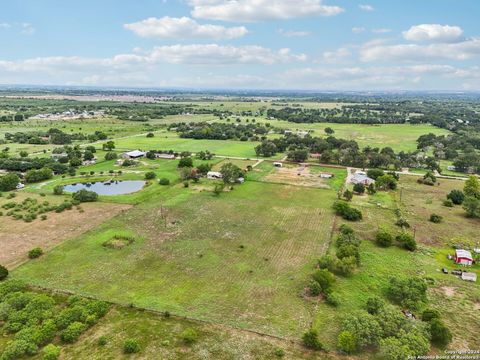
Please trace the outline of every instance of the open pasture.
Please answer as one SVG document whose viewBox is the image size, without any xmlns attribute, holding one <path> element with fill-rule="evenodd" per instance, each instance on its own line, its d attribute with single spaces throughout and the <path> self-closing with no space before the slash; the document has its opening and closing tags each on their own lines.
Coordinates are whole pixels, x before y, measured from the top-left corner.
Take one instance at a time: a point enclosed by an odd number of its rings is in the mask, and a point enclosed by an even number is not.
<svg viewBox="0 0 480 360">
<path fill-rule="evenodd" d="M 443 245 L 447 242 L 455 238 L 467 238 L 476 239 L 480 228 L 480 220 L 476 219 L 467 218 L 461 204 L 450 208 L 443 205 L 446 196 L 451 190 L 456 189 L 463 190 L 464 183 L 462 180 L 438 179 L 439 185 L 431 186 L 416 183 L 418 177 L 412 176 L 402 176 L 400 184 L 402 195 L 401 205 L 412 228 L 415 229 L 417 240 L 422 243 L 432 245 Z M 440 223 L 433 223 L 429 221 L 430 215 L 434 213 L 443 216 L 443 221 Z"/>
<path fill-rule="evenodd" d="M 247 157 L 255 158 L 256 154 L 254 149 L 259 143 L 259 142 L 222 140 L 210 140 L 181 138 L 175 133 L 162 131 L 155 133 L 155 137 L 149 138 L 145 136 L 135 136 L 115 139 L 116 148 L 124 150 L 134 149 L 151 150 L 173 150 L 179 152 L 185 151 L 196 152 L 208 150 L 218 155 L 228 156 Z"/>
<path fill-rule="evenodd" d="M 241 328 L 253 329 L 271 334 L 295 338 L 309 327 L 314 306 L 302 298 L 303 289 L 315 261 L 327 248 L 333 220 L 331 205 L 336 197 L 334 191 L 252 182 L 247 183 L 217 197 L 211 193 L 182 188 L 180 184 L 106 222 L 92 231 L 62 244 L 37 261 L 28 263 L 15 271 L 14 276 L 40 286 L 63 289 L 114 301 L 191 317 Z M 137 234 L 136 242 L 121 249 L 106 249 L 102 244 L 117 232 L 129 232 Z"/>
<path fill-rule="evenodd" d="M 54 211 L 44 213 L 47 217 L 46 220 L 41 220 L 40 216 L 31 222 L 26 223 L 22 220 L 16 220 L 11 217 L 6 215 L 8 210 L 1 209 L 3 214 L 1 218 L 0 233 L 1 244 L 0 259 L 1 264 L 13 267 L 26 260 L 28 251 L 36 247 L 40 247 L 45 250 L 53 247 L 66 239 L 77 236 L 95 227 L 129 207 L 128 205 L 120 205 L 101 203 L 81 204 L 81 211 L 75 208 L 58 213 Z M 0 198 L 0 205 L 13 202 L 20 203 L 27 198 L 36 199 L 40 202 L 47 201 L 52 205 L 61 204 L 67 196 L 42 196 L 35 194 L 20 191 L 16 197 L 12 199 Z"/>
</svg>

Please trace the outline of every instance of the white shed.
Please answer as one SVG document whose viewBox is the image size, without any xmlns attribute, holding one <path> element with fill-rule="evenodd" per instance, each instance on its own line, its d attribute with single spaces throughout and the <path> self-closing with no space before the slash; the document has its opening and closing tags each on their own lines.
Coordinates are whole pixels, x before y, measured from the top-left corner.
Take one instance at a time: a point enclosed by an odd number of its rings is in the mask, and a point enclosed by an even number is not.
<svg viewBox="0 0 480 360">
<path fill-rule="evenodd" d="M 476 273 L 468 272 L 462 272 L 461 279 L 467 281 L 476 282 L 477 278 L 477 277 Z"/>
</svg>

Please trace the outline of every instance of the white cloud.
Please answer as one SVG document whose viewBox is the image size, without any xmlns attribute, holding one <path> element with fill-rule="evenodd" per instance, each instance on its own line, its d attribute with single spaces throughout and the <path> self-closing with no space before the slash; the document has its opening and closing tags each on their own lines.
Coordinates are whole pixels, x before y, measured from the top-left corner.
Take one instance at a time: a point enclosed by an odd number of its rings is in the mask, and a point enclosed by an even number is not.
<svg viewBox="0 0 480 360">
<path fill-rule="evenodd" d="M 302 54 L 292 54 L 289 48 L 284 48 L 277 51 L 260 46 L 241 46 L 237 47 L 230 45 L 223 46 L 216 44 L 196 44 L 192 45 L 177 45 L 156 47 L 149 56 L 149 60 L 178 64 L 186 63 L 191 64 L 217 64 L 221 65 L 232 64 L 259 64 L 270 65 L 278 62 L 301 61 L 306 61 L 306 55 Z"/>
<path fill-rule="evenodd" d="M 290 38 L 295 37 L 305 37 L 311 35 L 311 32 L 308 31 L 288 30 L 281 29 L 278 31 L 282 36 Z"/>
<path fill-rule="evenodd" d="M 324 5 L 323 0 L 190 0 L 190 4 L 193 8 L 191 12 L 193 17 L 217 20 L 238 22 L 243 21 L 248 22 L 277 19 L 287 19 L 303 17 L 324 16 L 333 16 L 345 11 L 341 7 L 335 6 Z"/>
<path fill-rule="evenodd" d="M 408 30 L 403 33 L 404 39 L 412 41 L 426 41 L 448 43 L 454 42 L 462 40 L 463 31 L 460 27 L 456 26 L 443 25 L 437 24 L 422 24 L 413 26 Z"/>
<path fill-rule="evenodd" d="M 407 44 L 389 45 L 370 43 L 372 44 L 365 44 L 360 50 L 360 57 L 362 61 L 419 61 L 444 59 L 461 61 L 471 59 L 480 56 L 480 38 L 473 38 L 462 42 L 452 43 L 437 43 L 425 45 L 413 44 Z"/>
<path fill-rule="evenodd" d="M 344 47 L 340 48 L 335 51 L 328 51 L 323 53 L 323 60 L 328 63 L 337 64 L 344 61 L 351 56 L 351 54 L 350 50 Z"/>
<path fill-rule="evenodd" d="M 132 31 L 136 34 L 143 37 L 179 39 L 206 38 L 219 40 L 222 39 L 232 39 L 244 36 L 248 31 L 244 26 L 227 28 L 223 26 L 208 24 L 203 25 L 190 18 L 186 17 L 176 18 L 166 16 L 161 18 L 152 17 L 141 21 L 124 25 L 125 28 Z"/>
<path fill-rule="evenodd" d="M 33 24 L 27 23 L 23 23 L 21 24 L 20 25 L 21 29 L 21 33 L 25 35 L 33 35 L 36 31 L 36 29 L 31 25 Z"/>
<path fill-rule="evenodd" d="M 359 8 L 363 11 L 371 12 L 375 10 L 373 6 L 366 4 L 361 4 L 360 3 Z"/>
<path fill-rule="evenodd" d="M 392 32 L 392 30 L 388 28 L 374 28 L 376 29 L 371 29 L 372 33 L 379 34 L 383 34 Z"/>
<path fill-rule="evenodd" d="M 12 27 L 12 25 L 8 23 L 2 22 L 4 23 L 0 23 L 0 29 L 8 29 Z"/>
<path fill-rule="evenodd" d="M 366 31 L 367 30 L 363 27 L 353 27 L 352 29 L 352 33 L 357 34 L 361 33 Z"/>
</svg>

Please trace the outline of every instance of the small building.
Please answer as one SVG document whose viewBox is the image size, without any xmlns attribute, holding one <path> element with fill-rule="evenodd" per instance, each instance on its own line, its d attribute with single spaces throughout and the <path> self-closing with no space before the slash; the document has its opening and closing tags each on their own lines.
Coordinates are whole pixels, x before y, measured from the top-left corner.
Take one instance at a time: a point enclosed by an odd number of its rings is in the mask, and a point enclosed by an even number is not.
<svg viewBox="0 0 480 360">
<path fill-rule="evenodd" d="M 351 181 L 354 184 L 362 184 L 366 186 L 368 186 L 371 184 L 375 183 L 375 180 L 367 176 L 366 172 L 358 170 L 359 171 L 356 171 Z"/>
<path fill-rule="evenodd" d="M 476 282 L 477 278 L 477 277 L 476 273 L 468 272 L 462 272 L 461 278 L 463 279 L 461 280 L 467 281 Z"/>
<path fill-rule="evenodd" d="M 455 263 L 458 264 L 466 266 L 471 266 L 473 262 L 473 258 L 471 253 L 469 251 L 461 249 L 457 249 L 455 253 Z"/>
<path fill-rule="evenodd" d="M 456 167 L 452 165 L 448 166 L 447 165 L 447 170 L 452 171 L 456 171 Z"/>
<path fill-rule="evenodd" d="M 276 167 L 281 168 L 283 167 L 283 163 L 281 162 L 273 162 L 273 166 Z"/>
<path fill-rule="evenodd" d="M 330 173 L 320 173 L 319 177 L 322 178 L 326 178 L 328 179 L 333 177 L 334 175 Z"/>
<path fill-rule="evenodd" d="M 155 156 L 156 158 L 165 159 L 175 159 L 175 155 L 174 154 L 164 153 L 156 153 Z"/>
<path fill-rule="evenodd" d="M 25 188 L 25 185 L 22 183 L 18 183 L 16 187 L 17 191 L 18 190 Z"/>
<path fill-rule="evenodd" d="M 138 150 L 134 150 L 129 152 L 124 153 L 123 157 L 125 158 L 134 159 L 142 157 L 143 157 L 147 154 L 145 152 Z"/>
<path fill-rule="evenodd" d="M 220 172 L 210 171 L 208 172 L 207 173 L 207 179 L 217 180 L 218 179 L 222 179 L 223 177 L 223 176 Z"/>
</svg>

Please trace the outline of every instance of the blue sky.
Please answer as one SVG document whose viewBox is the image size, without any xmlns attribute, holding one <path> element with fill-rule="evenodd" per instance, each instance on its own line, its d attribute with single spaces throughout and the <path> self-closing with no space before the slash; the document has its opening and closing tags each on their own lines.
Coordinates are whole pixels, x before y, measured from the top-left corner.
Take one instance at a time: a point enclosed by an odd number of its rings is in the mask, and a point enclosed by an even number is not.
<svg viewBox="0 0 480 360">
<path fill-rule="evenodd" d="M 480 1 L 476 0 L 370 0 L 135 0 L 14 0 L 0 4 L 0 84 L 76 85 L 111 86 L 270 89 L 355 90 L 480 90 L 480 25 L 477 18 L 480 13 Z"/>
</svg>

